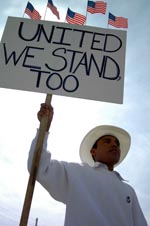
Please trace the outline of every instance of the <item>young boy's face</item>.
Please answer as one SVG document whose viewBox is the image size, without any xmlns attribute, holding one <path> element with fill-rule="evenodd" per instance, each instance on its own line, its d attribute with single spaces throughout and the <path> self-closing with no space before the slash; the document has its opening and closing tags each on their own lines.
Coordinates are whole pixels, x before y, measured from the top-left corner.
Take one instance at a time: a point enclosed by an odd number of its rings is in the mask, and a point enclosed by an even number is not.
<svg viewBox="0 0 150 226">
<path fill-rule="evenodd" d="M 120 145 L 118 139 L 113 136 L 109 135 L 105 135 L 107 136 L 104 136 L 97 141 L 97 147 L 91 149 L 91 153 L 93 157 L 96 162 L 101 162 L 105 164 L 112 170 L 113 170 L 113 166 L 119 161 L 120 157 Z"/>
</svg>

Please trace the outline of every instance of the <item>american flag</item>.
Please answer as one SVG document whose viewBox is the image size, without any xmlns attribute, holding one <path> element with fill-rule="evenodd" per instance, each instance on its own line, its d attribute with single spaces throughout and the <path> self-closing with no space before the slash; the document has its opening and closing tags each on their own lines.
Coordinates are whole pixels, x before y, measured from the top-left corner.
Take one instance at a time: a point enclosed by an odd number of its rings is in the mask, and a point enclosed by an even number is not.
<svg viewBox="0 0 150 226">
<path fill-rule="evenodd" d="M 108 20 L 108 24 L 113 26 L 117 28 L 128 28 L 128 19 L 126 18 L 114 16 L 113 14 L 109 13 Z"/>
<path fill-rule="evenodd" d="M 106 12 L 107 3 L 103 1 L 95 1 L 97 2 L 91 1 L 89 0 L 88 3 L 87 7 L 87 11 L 92 14 L 96 13 L 100 13 L 105 14 Z"/>
<path fill-rule="evenodd" d="M 60 19 L 58 9 L 57 11 L 56 5 L 55 7 L 52 0 L 48 0 L 47 7 L 50 8 L 53 14 L 56 15 L 57 18 Z"/>
<path fill-rule="evenodd" d="M 75 24 L 82 25 L 84 24 L 86 20 L 86 16 L 83 15 L 75 12 L 71 10 L 68 8 L 66 17 L 66 21 L 71 24 Z"/>
<path fill-rule="evenodd" d="M 35 10 L 35 9 L 31 3 L 29 2 L 28 2 L 26 7 L 25 12 L 31 19 L 41 19 L 41 16 L 37 10 Z"/>
</svg>

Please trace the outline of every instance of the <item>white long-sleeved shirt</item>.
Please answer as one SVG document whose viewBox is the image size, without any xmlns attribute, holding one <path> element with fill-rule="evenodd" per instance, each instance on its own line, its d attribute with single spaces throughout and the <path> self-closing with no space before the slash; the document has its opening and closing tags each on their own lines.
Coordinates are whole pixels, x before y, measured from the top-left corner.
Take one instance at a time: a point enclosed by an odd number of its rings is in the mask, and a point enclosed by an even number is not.
<svg viewBox="0 0 150 226">
<path fill-rule="evenodd" d="M 50 194 L 54 199 L 63 203 L 66 204 L 65 226 L 148 226 L 141 209 L 135 192 L 132 187 L 123 181 L 119 173 L 113 171 L 109 171 L 106 165 L 97 162 L 93 168 L 86 164 L 70 163 L 54 160 L 51 159 L 51 154 L 47 150 L 47 141 L 48 135 L 46 133 L 38 171 L 37 180 Z M 28 165 L 28 170 L 30 171 L 37 138 L 37 134 L 32 143 L 29 154 Z"/>
</svg>

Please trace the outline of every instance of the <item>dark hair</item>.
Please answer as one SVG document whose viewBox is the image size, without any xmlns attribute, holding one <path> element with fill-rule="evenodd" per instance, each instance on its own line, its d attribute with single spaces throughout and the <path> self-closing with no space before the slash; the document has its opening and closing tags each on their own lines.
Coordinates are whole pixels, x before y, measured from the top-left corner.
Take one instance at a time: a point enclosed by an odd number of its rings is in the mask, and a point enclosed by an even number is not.
<svg viewBox="0 0 150 226">
<path fill-rule="evenodd" d="M 92 149 L 95 148 L 97 148 L 97 143 L 100 138 L 98 138 L 95 142 L 92 147 Z"/>
<path fill-rule="evenodd" d="M 91 149 L 95 148 L 96 150 L 97 146 L 97 142 L 104 136 L 100 137 L 96 140 Z M 93 155 L 92 156 L 92 157 L 95 163 L 95 161 L 96 161 Z"/>
</svg>

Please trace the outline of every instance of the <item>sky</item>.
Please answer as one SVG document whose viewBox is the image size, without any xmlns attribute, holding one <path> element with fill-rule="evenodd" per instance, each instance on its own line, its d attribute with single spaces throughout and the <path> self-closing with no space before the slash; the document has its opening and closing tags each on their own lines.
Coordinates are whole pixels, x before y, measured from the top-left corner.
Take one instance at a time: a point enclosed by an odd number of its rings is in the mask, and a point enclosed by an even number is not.
<svg viewBox="0 0 150 226">
<path fill-rule="evenodd" d="M 149 74 L 150 70 L 149 62 L 150 56 L 150 50 L 149 39 L 150 35 L 149 18 L 149 12 L 150 4 L 149 0 L 129 0 L 123 1 L 117 0 L 111 1 L 107 1 L 108 6 L 106 15 L 87 15 L 87 20 L 86 25 L 95 27 L 112 28 L 107 26 L 107 17 L 109 11 L 115 15 L 128 18 L 129 24 L 127 31 L 126 56 L 125 71 L 124 94 L 123 104 L 119 104 L 90 100 L 53 95 L 52 100 L 52 104 L 54 108 L 54 117 L 49 135 L 48 148 L 52 153 L 53 158 L 60 160 L 80 162 L 78 153 L 81 140 L 89 130 L 98 125 L 109 124 L 118 126 L 124 128 L 130 133 L 132 140 L 130 151 L 125 160 L 116 169 L 129 183 L 136 191 L 140 204 L 149 226 L 150 226 L 150 196 L 149 192 L 150 188 L 150 172 L 149 163 L 150 149 L 149 145 L 150 133 L 150 91 L 149 86 L 150 82 L 150 78 Z M 27 161 L 30 145 L 38 127 L 39 123 L 36 116 L 40 106 L 45 100 L 47 94 L 24 91 L 10 89 L 0 88 L 0 102 L 1 106 L 0 117 L 0 216 L 0 225 L 5 226 L 15 226 L 19 225 L 27 185 L 29 176 L 27 169 Z M 47 192 L 37 182 L 36 184 L 28 223 L 29 226 L 34 226 L 37 217 L 39 226 L 46 226 L 50 225 L 57 226 L 63 226 L 65 210 L 65 206 L 51 198 Z M 6 21 L 8 16 L 29 18 L 24 13 L 27 2 L 12 0 L 6 0 L 1 2 L 0 37 L 2 36 Z M 77 12 L 86 15 L 86 7 L 87 1 L 83 0 L 66 0 L 62 1 L 56 0 L 54 2 L 60 13 L 60 21 L 65 22 L 66 11 L 68 7 Z M 37 10 L 39 10 L 43 19 L 58 22 L 57 18 L 46 7 L 47 1 L 33 0 L 31 2 Z"/>
</svg>

